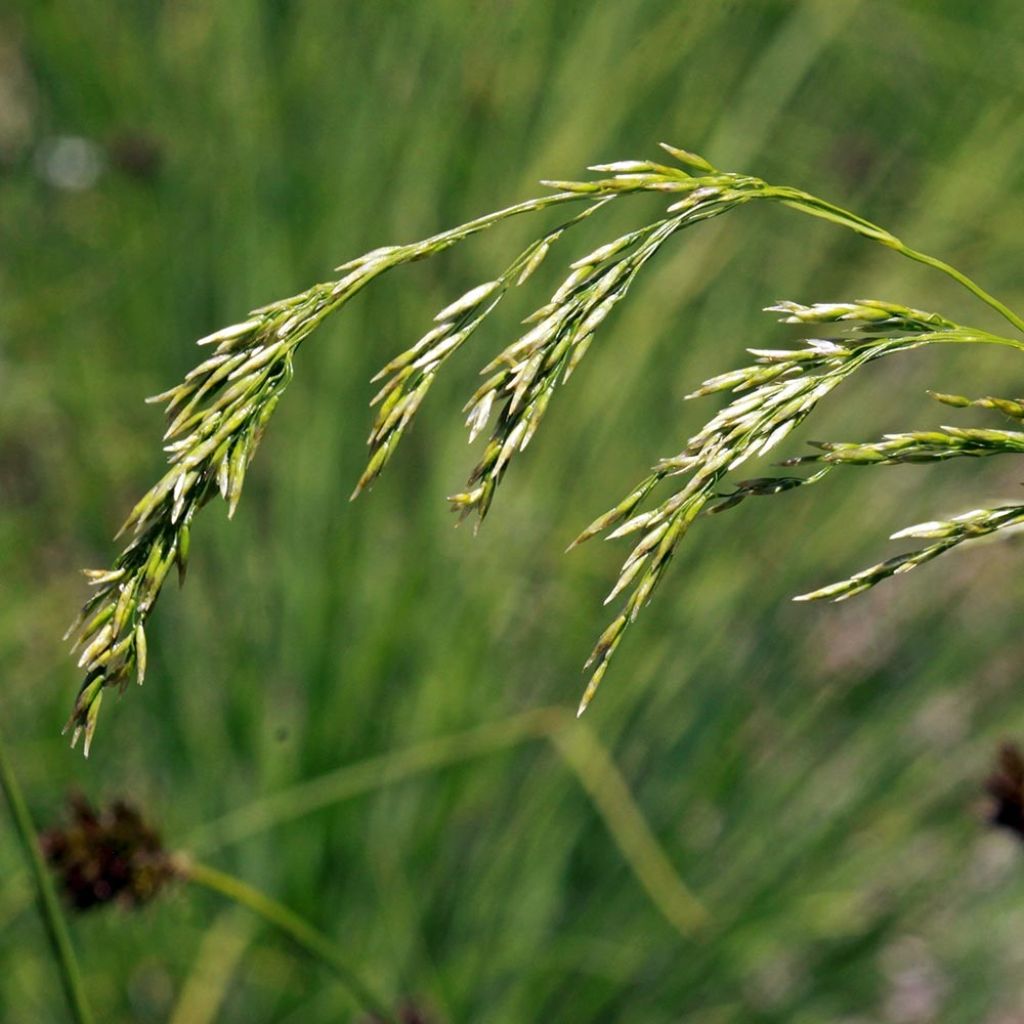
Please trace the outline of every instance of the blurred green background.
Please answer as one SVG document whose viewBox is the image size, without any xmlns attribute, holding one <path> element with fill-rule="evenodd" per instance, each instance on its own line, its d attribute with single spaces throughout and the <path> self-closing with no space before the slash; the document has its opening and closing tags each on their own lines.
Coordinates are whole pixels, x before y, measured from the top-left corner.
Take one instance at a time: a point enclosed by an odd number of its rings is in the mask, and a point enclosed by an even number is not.
<svg viewBox="0 0 1024 1024">
<path fill-rule="evenodd" d="M 745 346 L 787 344 L 796 336 L 758 310 L 776 299 L 890 298 L 998 329 L 990 313 L 944 279 L 852 236 L 782 209 L 749 209 L 679 237 L 638 282 L 510 475 L 482 532 L 453 531 L 445 502 L 474 462 L 458 414 L 481 366 L 557 283 L 566 262 L 656 207 L 641 198 L 563 248 L 439 381 L 384 479 L 356 505 L 346 500 L 363 462 L 372 372 L 421 334 L 438 308 L 497 270 L 548 218 L 516 222 L 376 284 L 312 338 L 254 466 L 235 522 L 216 503 L 197 522 L 188 587 L 166 594 L 152 624 L 147 686 L 107 705 L 88 763 L 59 736 L 79 679 L 59 638 L 86 593 L 78 568 L 110 563 L 116 526 L 161 468 L 161 414 L 140 400 L 174 383 L 198 358 L 191 340 L 328 275 L 335 264 L 383 243 L 410 240 L 536 193 L 538 177 L 575 177 L 591 162 L 656 156 L 659 139 L 839 201 L 963 269 L 1020 309 L 1024 166 L 1024 8 L 1015 0 L 761 0 L 382 2 L 8 0 L 0 9 L 0 645 L 4 729 L 36 820 L 55 821 L 70 788 L 137 801 L 177 847 L 206 822 L 335 768 L 551 704 L 573 707 L 623 549 L 598 543 L 563 557 L 566 543 L 661 456 L 675 452 L 716 406 L 681 400 L 704 377 L 740 365 Z M 701 935 L 680 935 L 638 883 L 589 796 L 549 745 L 534 740 L 412 777 L 208 850 L 208 859 L 272 893 L 333 937 L 377 988 L 437 1022 L 956 1023 L 1024 1021 L 1024 865 L 1013 840 L 985 828 L 978 792 L 999 738 L 1024 734 L 1018 621 L 1024 593 L 1019 545 L 977 547 L 841 606 L 793 606 L 788 598 L 899 550 L 884 539 L 901 526 L 1019 494 L 1020 471 L 998 460 L 961 466 L 841 471 L 818 488 L 744 505 L 695 529 L 657 598 L 622 647 L 586 722 L 614 758 L 673 867 L 710 911 Z M 344 989 L 272 934 L 209 895 L 182 889 L 138 913 L 109 909 L 70 922 L 91 998 L 102 1022 L 245 1023 L 361 1020 Z M 923 389 L 1016 395 L 1024 388 L 1020 357 L 984 351 L 913 354 L 870 368 L 794 437 L 872 438 L 885 431 L 979 421 L 929 402 Z M 67 1019 L 7 818 L 0 826 L 0 1020 L 7 1024 Z"/>
</svg>

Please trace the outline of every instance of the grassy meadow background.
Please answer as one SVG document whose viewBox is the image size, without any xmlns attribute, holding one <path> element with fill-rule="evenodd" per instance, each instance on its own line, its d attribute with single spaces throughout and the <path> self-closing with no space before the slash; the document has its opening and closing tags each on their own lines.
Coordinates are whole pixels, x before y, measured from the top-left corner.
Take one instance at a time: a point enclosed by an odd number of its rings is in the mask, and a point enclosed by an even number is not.
<svg viewBox="0 0 1024 1024">
<path fill-rule="evenodd" d="M 609 614 L 600 606 L 625 550 L 597 543 L 563 556 L 566 543 L 661 456 L 675 452 L 716 406 L 681 398 L 706 376 L 740 365 L 746 345 L 777 347 L 799 336 L 758 310 L 776 299 L 890 298 L 995 328 L 991 313 L 942 278 L 850 235 L 784 210 L 750 208 L 674 239 L 619 308 L 506 483 L 482 531 L 454 530 L 445 502 L 475 462 L 458 415 L 479 368 L 556 284 L 566 263 L 655 206 L 641 197 L 570 240 L 440 379 L 384 478 L 355 505 L 346 500 L 363 463 L 372 372 L 422 333 L 437 309 L 495 271 L 551 217 L 517 221 L 377 283 L 312 338 L 255 462 L 235 521 L 216 502 L 196 521 L 188 586 L 168 589 L 152 622 L 147 684 L 106 705 L 88 763 L 59 735 L 79 680 L 60 637 L 87 591 L 78 569 L 111 561 L 114 529 L 161 469 L 161 413 L 141 400 L 175 382 L 198 358 L 193 339 L 328 275 L 336 264 L 383 243 L 415 239 L 537 192 L 536 178 L 578 176 L 589 162 L 655 156 L 659 139 L 834 199 L 959 266 L 1012 305 L 1024 306 L 1024 8 L 1012 0 L 735 0 L 377 2 L 6 0 L 0 15 L 0 718 L 36 821 L 53 822 L 71 790 L 139 802 L 174 847 L 206 835 L 206 858 L 273 894 L 333 937 L 378 989 L 437 1023 L 1017 1024 L 1024 1019 L 1024 859 L 1012 840 L 985 828 L 978 793 L 999 739 L 1024 735 L 1020 629 L 1024 552 L 1015 541 L 952 555 L 845 605 L 793 605 L 788 598 L 900 550 L 884 539 L 899 527 L 1019 494 L 1021 469 L 1009 461 L 837 472 L 818 488 L 744 504 L 695 528 L 653 603 L 622 646 L 585 723 L 613 757 L 670 863 L 710 914 L 701 933 L 681 935 L 638 881 L 591 798 L 551 745 L 534 739 L 387 784 L 383 774 L 345 801 L 217 843 L 203 825 L 324 773 L 546 706 L 576 707 L 582 662 Z M 363 1020 L 341 986 L 247 916 L 202 893 L 181 888 L 138 913 L 111 908 L 70 922 L 95 1011 L 102 1022 L 305 1024 Z M 984 351 L 911 354 L 870 369 L 792 438 L 869 438 L 890 430 L 995 421 L 932 404 L 924 388 L 975 395 L 1024 393 L 1020 357 Z M 0 1022 L 39 1024 L 67 1018 L 7 818 L 0 826 Z"/>
</svg>

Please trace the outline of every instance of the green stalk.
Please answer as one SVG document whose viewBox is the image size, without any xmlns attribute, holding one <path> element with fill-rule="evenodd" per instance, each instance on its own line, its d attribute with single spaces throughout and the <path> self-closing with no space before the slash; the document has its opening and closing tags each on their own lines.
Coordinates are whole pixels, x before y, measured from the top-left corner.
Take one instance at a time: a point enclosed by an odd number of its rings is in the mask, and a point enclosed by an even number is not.
<svg viewBox="0 0 1024 1024">
<path fill-rule="evenodd" d="M 37 835 L 11 764 L 7 756 L 4 741 L 0 736 L 0 783 L 8 803 L 15 829 L 20 839 L 27 864 L 35 884 L 40 912 L 53 955 L 59 970 L 62 984 L 72 1017 L 76 1024 L 92 1024 L 94 1018 L 89 1008 L 76 958 L 52 882 L 41 855 Z"/>
<path fill-rule="evenodd" d="M 998 313 L 1018 330 L 1024 333 L 1024 319 L 958 269 L 942 260 L 914 249 L 883 228 L 841 207 L 813 195 L 785 187 L 771 187 L 766 197 L 779 198 L 787 205 L 804 213 L 845 226 L 859 234 L 870 238 L 912 260 L 939 271 L 957 282 Z"/>
<path fill-rule="evenodd" d="M 239 879 L 205 864 L 186 861 L 178 866 L 183 878 L 219 894 L 254 913 L 283 933 L 308 954 L 330 968 L 364 1010 L 387 1024 L 398 1024 L 396 1017 L 351 968 L 335 945 L 325 936 L 292 910 Z"/>
<path fill-rule="evenodd" d="M 659 842 L 648 821 L 637 805 L 621 772 L 605 748 L 582 723 L 573 723 L 573 727 L 552 731 L 548 737 L 564 763 L 573 773 L 606 826 L 613 840 L 654 905 L 682 936 L 691 936 L 707 927 L 711 920 L 709 913 L 683 882 Z"/>
<path fill-rule="evenodd" d="M 339 768 L 255 801 L 198 830 L 188 839 L 188 848 L 206 854 L 292 820 L 355 797 L 451 765 L 531 741 L 546 740 L 577 781 L 622 854 L 628 867 L 660 914 L 683 938 L 693 939 L 710 920 L 710 915 L 672 866 L 610 754 L 592 732 L 567 708 L 550 706 L 524 712 L 462 732 L 443 736 Z"/>
<path fill-rule="evenodd" d="M 1024 320 L 1011 309 L 953 266 L 939 259 L 920 252 L 905 245 L 901 242 L 896 249 L 907 257 L 939 271 L 952 278 L 997 312 L 1024 334 Z"/>
<path fill-rule="evenodd" d="M 187 837 L 184 845 L 188 850 L 205 855 L 287 822 L 359 795 L 433 771 L 533 739 L 542 739 L 566 723 L 565 709 L 543 706 L 465 731 L 435 738 L 335 769 L 233 810 L 220 819 L 202 826 Z"/>
</svg>

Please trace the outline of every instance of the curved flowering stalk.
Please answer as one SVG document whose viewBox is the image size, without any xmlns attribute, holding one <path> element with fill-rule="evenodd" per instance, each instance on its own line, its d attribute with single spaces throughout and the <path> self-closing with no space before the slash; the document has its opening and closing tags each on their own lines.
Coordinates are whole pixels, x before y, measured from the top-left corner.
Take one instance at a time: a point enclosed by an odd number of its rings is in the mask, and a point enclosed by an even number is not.
<svg viewBox="0 0 1024 1024">
<path fill-rule="evenodd" d="M 624 633 L 651 596 L 683 538 L 703 510 L 720 511 L 751 495 L 778 493 L 822 479 L 833 460 L 823 456 L 799 461 L 825 461 L 828 465 L 811 477 L 761 478 L 742 482 L 721 504 L 708 508 L 725 476 L 750 458 L 772 451 L 837 386 L 867 364 L 885 356 L 937 343 L 994 343 L 1024 349 L 1024 344 L 951 322 L 941 316 L 874 300 L 804 306 L 786 301 L 769 309 L 783 314 L 783 322 L 806 324 L 841 323 L 847 335 L 834 340 L 808 339 L 804 348 L 792 350 L 751 349 L 755 364 L 711 379 L 688 397 L 693 398 L 729 390 L 738 395 L 689 440 L 679 455 L 662 460 L 620 503 L 589 526 L 573 544 L 605 532 L 611 538 L 640 534 L 607 601 L 630 589 L 623 608 L 601 636 L 587 664 L 595 667 L 580 706 L 581 712 L 593 696 Z M 638 511 L 647 497 L 663 480 L 685 477 L 685 484 L 651 510 Z"/>
<path fill-rule="evenodd" d="M 510 289 L 524 284 L 566 232 L 617 199 L 644 192 L 666 197 L 665 214 L 573 261 L 561 286 L 527 320 L 527 330 L 484 367 L 485 381 L 466 405 L 471 440 L 494 420 L 487 443 L 465 489 L 450 499 L 457 512 L 484 518 L 512 458 L 531 441 L 555 391 L 568 380 L 610 312 L 625 296 L 641 271 L 675 233 L 756 200 L 770 200 L 838 225 L 949 275 L 1023 332 L 1024 320 L 954 267 L 911 248 L 880 226 L 804 191 L 716 168 L 698 155 L 664 145 L 678 165 L 633 160 L 594 166 L 599 177 L 589 181 L 544 182 L 553 193 L 500 210 L 416 243 L 379 248 L 337 268 L 344 276 L 256 310 L 245 320 L 200 340 L 214 351 L 178 385 L 152 400 L 165 403 L 170 422 L 165 437 L 170 469 L 132 511 L 125 526 L 132 538 L 111 569 L 87 572 L 96 590 L 72 628 L 85 677 L 68 724 L 74 744 L 83 733 L 88 751 L 105 689 L 144 678 L 147 657 L 146 622 L 171 568 L 184 580 L 193 517 L 210 499 L 221 495 L 232 515 L 242 492 L 246 470 L 293 371 L 294 354 L 314 329 L 376 277 L 397 266 L 434 255 L 509 218 L 568 204 L 582 206 L 573 216 L 538 236 L 498 275 L 474 287 L 439 312 L 431 329 L 381 370 L 367 465 L 352 497 L 372 484 L 390 459 L 444 363 L 471 338 Z M 652 594 L 680 540 L 700 513 L 724 509 L 750 495 L 776 493 L 819 480 L 842 458 L 828 449 L 813 476 L 744 480 L 730 496 L 715 492 L 725 475 L 748 458 L 772 449 L 829 392 L 859 367 L 883 355 L 935 342 L 1017 343 L 890 303 L 862 302 L 808 307 L 785 303 L 776 308 L 791 322 L 844 324 L 856 328 L 844 341 L 810 341 L 803 350 L 779 352 L 755 350 L 757 365 L 710 380 L 697 395 L 731 389 L 741 393 L 673 458 L 664 460 L 618 506 L 593 524 L 578 540 L 615 527 L 612 537 L 642 531 L 611 597 L 631 587 L 623 611 L 601 637 L 590 662 L 595 667 L 580 710 L 593 694 L 625 629 Z M 637 511 L 659 482 L 686 476 L 684 487 L 650 511 Z M 979 454 L 986 441 L 960 437 L 962 454 Z M 896 442 L 872 460 L 895 459 Z"/>
<path fill-rule="evenodd" d="M 794 598 L 797 602 L 824 599 L 841 601 L 867 590 L 883 580 L 910 570 L 965 542 L 974 540 L 1021 525 L 1024 521 L 1024 505 L 1011 505 L 990 509 L 973 510 L 945 521 L 931 521 L 906 528 L 893 534 L 890 539 L 934 539 L 935 543 L 892 558 L 857 573 L 849 578 Z"/>
<path fill-rule="evenodd" d="M 292 375 L 294 353 L 313 330 L 375 278 L 393 267 L 437 253 L 512 216 L 580 200 L 575 193 L 560 192 L 499 211 L 412 245 L 382 247 L 337 268 L 345 276 L 254 311 L 247 320 L 200 339 L 197 344 L 214 346 L 212 355 L 187 374 L 182 383 L 148 401 L 165 403 L 170 422 L 164 437 L 171 468 L 133 509 L 121 531 L 133 536 L 110 570 L 86 570 L 95 591 L 70 629 L 85 677 L 66 728 L 72 730 L 72 746 L 84 734 L 84 750 L 88 753 L 105 689 L 112 686 L 124 687 L 133 678 L 142 684 L 147 664 L 146 623 L 167 576 L 174 565 L 183 583 L 189 557 L 191 525 L 196 512 L 218 493 L 228 504 L 228 516 L 233 515 L 242 491 L 246 471 L 269 420 Z"/>
<path fill-rule="evenodd" d="M 784 465 L 822 464 L 815 477 L 838 465 L 891 465 L 938 462 L 960 457 L 976 458 L 1002 454 L 1024 454 L 1024 431 L 944 426 L 938 430 L 888 434 L 879 441 L 864 443 L 836 442 L 812 442 L 820 453 L 785 460 Z M 936 543 L 894 557 L 861 571 L 846 579 L 793 598 L 798 601 L 829 599 L 840 601 L 864 592 L 883 580 L 906 572 L 961 544 L 1021 525 L 1024 521 L 1024 504 L 970 511 L 943 521 L 931 521 L 897 531 L 889 539 L 931 539 Z M 1024 403 L 1018 400 L 989 397 L 973 400 L 959 396 L 930 392 L 931 396 L 944 404 L 960 408 L 975 407 L 996 410 L 1016 421 L 1024 420 Z"/>
<path fill-rule="evenodd" d="M 744 481 L 711 512 L 722 511 L 751 495 L 769 495 L 817 482 L 837 466 L 895 465 L 939 462 L 959 457 L 976 458 L 1002 454 L 1024 454 L 1024 431 L 944 426 L 937 430 L 888 434 L 876 442 L 809 442 L 820 451 L 814 454 L 789 458 L 779 464 L 786 467 L 813 465 L 819 468 L 809 477 L 768 477 Z M 864 592 L 885 579 L 902 574 L 963 543 L 1015 527 L 1024 522 L 1024 505 L 1011 505 L 968 512 L 948 520 L 927 522 L 898 531 L 890 539 L 932 539 L 936 543 L 888 559 L 839 582 L 793 598 L 798 601 L 829 599 L 840 601 Z M 874 357 L 931 343 L 967 343 L 998 344 L 1024 350 L 1022 343 L 972 328 L 959 327 L 932 314 L 914 313 L 902 326 L 934 324 L 932 332 L 889 339 L 889 344 L 870 343 Z M 1024 401 L 991 397 L 972 400 L 961 396 L 929 392 L 938 402 L 958 408 L 976 407 L 995 410 L 1018 422 L 1024 419 Z M 820 322 L 843 304 L 803 307 L 785 303 L 773 308 L 789 312 L 788 322 Z M 855 322 L 854 304 L 849 304 L 842 320 Z M 880 327 L 867 320 L 857 329 L 861 332 Z M 883 304 L 872 302 L 864 305 L 879 309 Z M 777 355 L 765 352 L 761 358 Z"/>
</svg>

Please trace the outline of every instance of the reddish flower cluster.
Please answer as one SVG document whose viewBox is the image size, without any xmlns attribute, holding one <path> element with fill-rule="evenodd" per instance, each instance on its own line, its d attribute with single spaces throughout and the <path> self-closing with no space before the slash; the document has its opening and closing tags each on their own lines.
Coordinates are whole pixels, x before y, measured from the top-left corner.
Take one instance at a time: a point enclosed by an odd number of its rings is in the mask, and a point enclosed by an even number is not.
<svg viewBox="0 0 1024 1024">
<path fill-rule="evenodd" d="M 139 906 L 151 900 L 176 874 L 172 860 L 163 848 L 159 834 L 145 822 L 139 812 L 124 801 L 116 801 L 104 808 L 94 809 L 82 795 L 71 799 L 71 822 L 66 826 L 53 828 L 42 834 L 40 840 L 44 856 L 58 875 L 64 893 L 71 906 L 80 911 L 114 901 L 128 907 Z"/>
<path fill-rule="evenodd" d="M 1007 742 L 1002 745 L 999 750 L 996 770 L 986 780 L 985 789 L 993 801 L 989 816 L 991 823 L 996 826 L 1006 828 L 1024 839 L 1024 755 L 1016 744 Z"/>
<path fill-rule="evenodd" d="M 402 1004 L 398 1011 L 398 1018 L 399 1024 L 431 1024 L 434 1018 L 428 1017 L 423 1009 L 412 1002 L 409 1001 Z M 365 1024 L 381 1024 L 379 1017 L 371 1017 L 366 1019 Z"/>
</svg>

